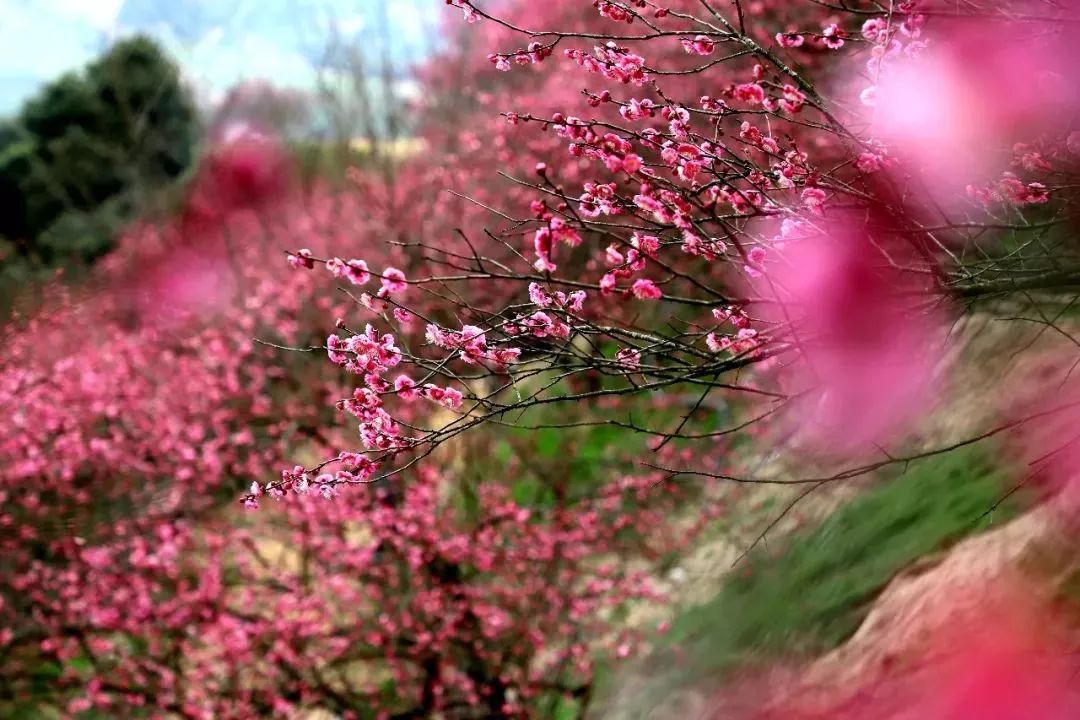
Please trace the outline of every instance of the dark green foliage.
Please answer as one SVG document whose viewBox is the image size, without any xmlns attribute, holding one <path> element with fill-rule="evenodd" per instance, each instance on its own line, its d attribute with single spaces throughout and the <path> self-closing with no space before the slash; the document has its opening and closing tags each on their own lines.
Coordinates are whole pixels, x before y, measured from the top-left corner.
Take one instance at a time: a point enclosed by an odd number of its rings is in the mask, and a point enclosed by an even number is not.
<svg viewBox="0 0 1080 720">
<path fill-rule="evenodd" d="M 0 216 L 0 235 L 4 235 L 13 240 L 27 237 L 29 233 L 29 223 L 25 184 L 29 182 L 34 164 L 34 140 L 15 123 L 8 123 L 0 127 L 0 208 L 4 208 Z"/>
<path fill-rule="evenodd" d="M 131 214 L 131 201 L 120 194 L 108 199 L 96 208 L 88 211 L 72 210 L 63 214 L 38 237 L 44 261 L 50 264 L 63 261 L 68 258 L 77 258 L 89 261 L 101 256 L 111 249 L 116 231 Z"/>
<path fill-rule="evenodd" d="M 29 134 L 40 142 L 45 143 L 63 136 L 72 127 L 93 127 L 96 123 L 99 112 L 88 79 L 77 73 L 69 72 L 49 84 L 34 97 L 26 102 L 20 115 L 21 125 Z"/>
<path fill-rule="evenodd" d="M 99 105 L 111 109 L 100 116 L 99 134 L 120 146 L 128 143 L 130 152 L 124 167 L 138 179 L 160 182 L 180 175 L 192 162 L 197 128 L 197 118 L 190 96 L 180 82 L 177 68 L 162 52 L 155 42 L 145 37 L 137 37 L 118 44 L 88 69 L 87 75 Z"/>
<path fill-rule="evenodd" d="M 49 267 L 87 263 L 107 251 L 118 228 L 154 193 L 184 173 L 193 160 L 198 128 L 197 114 L 187 89 L 182 85 L 177 68 L 149 37 L 133 37 L 114 44 L 105 54 L 78 73 L 68 73 L 48 85 L 26 103 L 16 119 L 0 127 L 0 235 L 6 242 L 6 261 Z"/>
</svg>

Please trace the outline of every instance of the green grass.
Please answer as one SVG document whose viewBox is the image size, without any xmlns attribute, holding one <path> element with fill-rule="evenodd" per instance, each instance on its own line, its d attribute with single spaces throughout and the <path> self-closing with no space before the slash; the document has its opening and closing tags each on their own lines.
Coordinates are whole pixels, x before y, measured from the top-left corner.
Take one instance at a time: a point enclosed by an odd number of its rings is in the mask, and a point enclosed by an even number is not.
<svg viewBox="0 0 1080 720">
<path fill-rule="evenodd" d="M 648 662 L 664 686 L 687 685 L 699 679 L 721 680 L 726 671 L 754 665 L 782 654 L 811 655 L 839 645 L 856 630 L 876 596 L 897 572 L 921 557 L 941 550 L 967 535 L 1014 516 L 1017 508 L 1008 502 L 987 514 L 1007 490 L 1005 476 L 985 449 L 972 446 L 911 464 L 906 473 L 880 483 L 836 511 L 817 528 L 792 535 L 779 547 L 755 549 L 730 575 L 719 592 L 709 603 L 686 610 L 673 620 L 671 631 Z"/>
<path fill-rule="evenodd" d="M 617 412 L 595 407 L 588 403 L 577 401 L 539 405 L 503 418 L 507 425 L 488 426 L 481 441 L 471 448 L 464 464 L 455 474 L 455 479 L 468 494 L 470 488 L 495 478 L 502 478 L 510 485 L 513 499 L 522 506 L 549 510 L 557 504 L 556 484 L 566 498 L 574 500 L 593 496 L 597 490 L 621 475 L 643 473 L 641 458 L 652 457 L 651 447 L 658 443 L 658 437 L 625 427 L 627 423 L 662 430 L 672 430 L 678 427 L 688 407 L 656 407 L 648 397 L 626 397 Z M 694 411 L 693 430 L 700 433 L 714 431 L 730 420 L 727 412 L 705 407 Z M 553 394 L 573 392 L 566 383 L 554 385 Z M 689 442 L 677 439 L 670 442 L 673 447 L 691 446 Z M 463 496 L 462 503 L 465 510 L 471 501 Z M 692 498 L 693 487 L 686 494 Z"/>
</svg>

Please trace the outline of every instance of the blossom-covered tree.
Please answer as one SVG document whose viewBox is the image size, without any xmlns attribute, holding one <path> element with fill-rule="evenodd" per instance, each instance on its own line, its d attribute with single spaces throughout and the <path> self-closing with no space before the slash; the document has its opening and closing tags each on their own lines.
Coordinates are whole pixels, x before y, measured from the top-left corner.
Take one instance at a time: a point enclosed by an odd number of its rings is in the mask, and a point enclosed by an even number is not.
<svg viewBox="0 0 1080 720">
<path fill-rule="evenodd" d="M 272 142 L 248 135 L 211 152 L 175 225 L 135 228 L 100 276 L 118 291 L 86 303 L 67 300 L 11 331 L 0 386 L 15 432 L 0 441 L 4 572 L 0 581 L 0 697 L 25 699 L 45 675 L 68 715 L 287 717 L 316 706 L 351 717 L 562 717 L 588 709 L 595 653 L 626 657 L 646 641 L 645 632 L 611 622 L 630 601 L 650 599 L 647 562 L 684 544 L 723 507 L 673 481 L 689 475 L 735 483 L 788 482 L 812 489 L 906 459 L 902 436 L 932 402 L 949 319 L 1002 297 L 1051 327 L 1080 279 L 1069 237 L 1080 136 L 1072 124 L 1078 98 L 1065 29 L 1079 14 L 1071 2 L 897 3 L 762 0 L 505 3 L 451 0 L 448 48 L 417 72 L 423 91 L 415 105 L 424 151 L 383 173 L 351 172 L 349 192 L 296 195 Z M 727 456 L 732 436 L 781 437 L 777 427 L 812 455 L 854 459 L 834 475 L 780 480 L 744 474 Z M 599 430 L 605 453 L 587 455 L 594 473 L 570 461 L 583 436 Z M 688 528 L 672 521 L 671 510 L 690 496 L 697 515 Z M 538 460 L 554 437 L 556 463 Z"/>
<path fill-rule="evenodd" d="M 61 291 L 41 313 L 9 325 L 0 382 L 12 429 L 0 444 L 4 571 L 0 576 L 0 700 L 30 714 L 47 702 L 71 717 L 288 717 L 319 708 L 347 717 L 514 717 L 587 708 L 597 655 L 626 656 L 646 640 L 646 629 L 620 630 L 611 623 L 627 602 L 656 600 L 647 564 L 682 546 L 721 509 L 715 504 L 692 525 L 675 532 L 662 521 L 684 492 L 628 465 L 584 477 L 564 464 L 535 460 L 535 438 L 507 438 L 503 459 L 470 476 L 452 454 L 435 457 L 407 485 L 390 481 L 363 454 L 338 454 L 335 479 L 370 483 L 363 490 L 336 486 L 321 475 L 305 481 L 300 467 L 293 493 L 310 492 L 257 514 L 239 513 L 234 501 L 249 485 L 262 495 L 261 479 L 287 454 L 314 456 L 350 442 L 325 407 L 334 399 L 343 410 L 363 413 L 377 398 L 346 386 L 338 368 L 312 353 L 289 353 L 331 331 L 326 317 L 346 317 L 358 298 L 329 299 L 330 281 L 364 283 L 374 273 L 393 286 L 396 273 L 349 259 L 320 275 L 294 272 L 285 262 L 266 262 L 269 247 L 298 235 L 322 255 L 344 246 L 343 226 L 364 233 L 369 210 L 355 195 L 292 192 L 282 175 L 288 164 L 270 139 L 245 135 L 212 150 L 200 168 L 184 211 L 169 227 L 135 226 L 101 267 L 97 284 L 82 291 Z M 403 251 L 391 247 L 367 252 L 372 265 L 404 264 Z M 372 357 L 390 363 L 397 347 L 369 330 Z M 402 423 L 437 422 L 420 405 Z"/>
<path fill-rule="evenodd" d="M 835 6 L 825 3 L 597 2 L 517 5 L 453 0 L 479 41 L 448 52 L 423 75 L 430 89 L 421 102 L 429 151 L 404 172 L 424 217 L 391 218 L 384 235 L 405 252 L 407 265 L 355 273 L 341 259 L 294 248 L 287 260 L 300 269 L 325 268 L 355 285 L 365 311 L 347 319 L 325 344 L 330 360 L 358 376 L 361 387 L 346 409 L 360 419 L 360 447 L 383 472 L 401 476 L 448 439 L 485 424 L 524 421 L 541 409 L 588 402 L 598 407 L 593 421 L 665 441 L 677 436 L 708 449 L 722 431 L 704 431 L 692 410 L 718 400 L 797 429 L 805 450 L 818 455 L 855 455 L 870 468 L 892 456 L 915 414 L 933 403 L 931 375 L 942 354 L 949 319 L 978 301 L 1076 284 L 1062 230 L 1068 228 L 1076 133 L 1067 109 L 1077 98 L 1065 28 L 1077 9 L 1068 4 L 1022 1 L 955 12 L 928 2 Z M 367 479 L 327 474 L 328 462 L 259 486 L 258 493 L 287 494 L 301 481 L 334 487 Z M 695 396 L 686 413 L 663 421 L 634 417 L 637 398 Z M 450 423 L 415 427 L 400 420 L 416 402 L 442 406 L 456 414 Z M 919 96 L 911 74 L 940 79 L 946 89 Z M 1017 88 L 1017 106 L 1002 111 L 995 85 Z M 460 132 L 441 121 L 463 107 L 473 120 Z M 986 119 L 977 149 L 961 125 Z M 466 97 L 447 90 L 465 74 L 477 89 Z M 672 475 L 715 475 L 709 467 L 670 467 Z M 978 49 L 993 60 L 983 65 L 957 62 Z M 1046 91 L 1027 88 L 1028 77 L 1038 77 Z M 1028 40 L 1046 52 L 1015 50 Z M 1037 111 L 1045 97 L 1054 113 Z"/>
</svg>

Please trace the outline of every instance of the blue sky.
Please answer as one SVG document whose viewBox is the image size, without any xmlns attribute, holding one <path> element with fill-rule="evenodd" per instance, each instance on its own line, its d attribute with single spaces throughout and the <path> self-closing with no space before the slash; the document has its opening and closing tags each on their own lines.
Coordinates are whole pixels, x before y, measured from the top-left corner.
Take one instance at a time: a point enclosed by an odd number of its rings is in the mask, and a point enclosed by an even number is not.
<svg viewBox="0 0 1080 720">
<path fill-rule="evenodd" d="M 332 37 L 370 47 L 372 35 L 384 15 L 394 40 L 391 50 L 400 57 L 414 57 L 426 50 L 441 0 L 0 0 L 0 115 L 9 114 L 41 84 L 94 58 L 115 38 L 133 32 L 146 32 L 158 38 L 172 53 L 203 101 L 212 101 L 239 80 L 265 78 L 281 85 L 301 88 L 312 87 Z"/>
</svg>

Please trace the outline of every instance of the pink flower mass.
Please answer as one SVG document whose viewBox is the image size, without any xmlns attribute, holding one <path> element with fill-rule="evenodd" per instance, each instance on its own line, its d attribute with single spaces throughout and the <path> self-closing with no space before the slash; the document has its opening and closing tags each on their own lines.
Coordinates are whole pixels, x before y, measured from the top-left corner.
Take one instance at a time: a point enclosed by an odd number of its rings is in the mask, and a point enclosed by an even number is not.
<svg viewBox="0 0 1080 720">
<path fill-rule="evenodd" d="M 941 23 L 926 44 L 922 25 L 896 29 L 875 25 L 863 32 L 876 44 L 868 65 L 872 79 L 872 112 L 875 135 L 911 162 L 939 196 L 971 182 L 983 182 L 1003 169 L 1000 156 L 990 151 L 1042 132 L 1059 133 L 1080 102 L 1080 87 L 1073 71 L 1080 57 L 1063 25 L 1026 23 L 1022 17 L 1044 11 L 1043 2 L 1017 3 L 1015 22 L 986 23 L 961 17 Z M 1063 3 L 1055 12 L 1076 12 L 1071 3 Z"/>
<path fill-rule="evenodd" d="M 824 221 L 821 234 L 803 238 L 786 249 L 784 258 L 769 269 L 767 283 L 756 283 L 774 291 L 768 310 L 773 322 L 791 325 L 794 360 L 787 372 L 792 391 L 804 394 L 791 419 L 822 451 L 845 453 L 867 443 L 888 441 L 932 402 L 933 371 L 940 352 L 941 307 L 924 286 L 925 297 L 917 298 L 921 281 L 897 270 L 868 242 L 864 230 L 849 220 Z"/>
<path fill-rule="evenodd" d="M 1074 0 L 853 1 L 715 0 L 445 0 L 442 21 L 415 27 L 425 54 L 401 68 L 406 34 L 367 44 L 329 54 L 334 80 L 355 65 L 351 103 L 321 105 L 303 134 L 210 119 L 190 170 L 124 221 L 103 256 L 71 268 L 48 264 L 62 236 L 0 238 L 0 282 L 17 266 L 0 368 L 0 717 L 218 719 L 334 717 L 351 720 L 605 717 L 646 687 L 650 717 L 767 718 L 774 698 L 744 679 L 807 672 L 813 656 L 847 648 L 888 583 L 921 573 L 920 554 L 952 552 L 974 530 L 996 532 L 1006 511 L 933 498 L 909 512 L 890 500 L 851 567 L 803 540 L 830 541 L 827 513 L 972 446 L 994 457 L 993 471 L 1016 481 L 1003 500 L 1035 504 L 1072 531 L 1078 505 L 1076 338 L 1080 169 L 1080 8 Z M 1009 604 L 881 664 L 889 680 L 842 688 L 853 701 L 824 720 L 1062 720 L 1075 717 L 1075 630 L 1056 629 L 1065 581 L 1030 599 L 1022 582 Z M 23 192 L 8 177 L 22 166 L 32 122 L 0 127 L 0 196 Z M 1033 542 L 1001 556 L 1074 556 L 1075 532 L 1061 532 L 1065 549 Z M 62 94 L 65 134 L 78 124 L 75 102 L 119 102 L 107 87 L 84 98 Z M 363 128 L 364 141 L 325 141 L 324 124 Z M 807 696 L 781 708 L 784 720 L 816 718 Z M 704 686 L 685 693 L 659 688 L 673 676 Z M 53 140 L 34 151 L 83 163 Z M 414 19 L 387 2 L 387 24 Z M 803 586 L 778 582 L 786 566 Z M 749 694 L 748 710 L 723 714 Z"/>
</svg>

